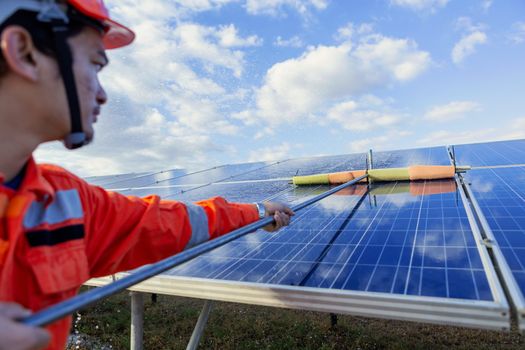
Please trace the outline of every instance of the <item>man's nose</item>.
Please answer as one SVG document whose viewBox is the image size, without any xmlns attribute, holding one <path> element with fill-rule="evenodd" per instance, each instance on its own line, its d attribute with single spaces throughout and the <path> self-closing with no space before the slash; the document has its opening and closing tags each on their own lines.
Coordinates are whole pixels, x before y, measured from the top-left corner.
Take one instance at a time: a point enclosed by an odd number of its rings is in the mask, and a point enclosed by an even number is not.
<svg viewBox="0 0 525 350">
<path fill-rule="evenodd" d="M 104 89 L 100 84 L 99 87 L 98 92 L 96 98 L 99 105 L 102 105 L 106 103 L 108 98 L 106 93 Z"/>
</svg>

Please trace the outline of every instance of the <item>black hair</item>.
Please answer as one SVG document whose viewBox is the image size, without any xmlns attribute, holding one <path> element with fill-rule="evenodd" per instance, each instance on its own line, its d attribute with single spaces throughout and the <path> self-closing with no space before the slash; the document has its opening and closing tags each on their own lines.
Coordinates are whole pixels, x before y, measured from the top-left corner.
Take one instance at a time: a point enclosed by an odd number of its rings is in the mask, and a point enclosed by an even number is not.
<svg viewBox="0 0 525 350">
<path fill-rule="evenodd" d="M 19 25 L 28 31 L 32 38 L 35 47 L 42 53 L 51 57 L 56 57 L 56 52 L 52 29 L 48 23 L 43 23 L 37 19 L 38 13 L 25 10 L 19 10 L 11 16 L 0 25 L 0 34 L 7 26 L 14 25 Z M 101 30 L 105 30 L 102 24 L 91 19 L 79 13 L 69 5 L 68 16 L 70 20 L 68 27 L 67 37 L 72 37 L 78 34 L 87 26 L 93 26 Z M 0 52 L 0 78 L 4 76 L 8 71 L 8 67 L 1 51 Z"/>
</svg>

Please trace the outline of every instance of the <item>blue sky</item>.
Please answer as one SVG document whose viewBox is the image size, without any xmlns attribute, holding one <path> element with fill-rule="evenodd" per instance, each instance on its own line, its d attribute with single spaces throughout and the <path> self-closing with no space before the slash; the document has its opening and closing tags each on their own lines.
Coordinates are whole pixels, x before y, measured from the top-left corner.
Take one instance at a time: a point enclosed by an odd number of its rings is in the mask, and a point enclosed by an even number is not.
<svg viewBox="0 0 525 350">
<path fill-rule="evenodd" d="M 525 77 L 525 2 L 518 0 L 175 0 L 166 1 L 106 0 L 110 13 L 137 32 L 137 40 L 131 47 L 108 52 L 111 63 L 100 76 L 110 98 L 97 122 L 95 143 L 75 152 L 66 151 L 57 143 L 41 146 L 36 154 L 39 161 L 59 164 L 82 176 L 160 170 L 174 168 L 200 169 L 222 164 L 312 156 L 407 148 L 519 138 L 525 138 L 525 100 L 523 96 Z"/>
</svg>

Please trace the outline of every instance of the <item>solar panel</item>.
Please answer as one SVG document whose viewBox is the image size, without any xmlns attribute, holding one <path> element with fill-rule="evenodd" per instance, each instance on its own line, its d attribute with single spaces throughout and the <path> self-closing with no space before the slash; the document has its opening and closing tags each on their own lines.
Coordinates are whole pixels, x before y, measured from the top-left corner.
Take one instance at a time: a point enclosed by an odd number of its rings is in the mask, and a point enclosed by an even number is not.
<svg viewBox="0 0 525 350">
<path fill-rule="evenodd" d="M 512 141 L 504 141 L 484 143 L 460 145 L 454 146 L 457 164 L 475 166 L 492 166 L 518 164 L 525 164 L 525 140 L 514 140 Z"/>
<path fill-rule="evenodd" d="M 255 172 L 234 176 L 231 180 L 254 180 L 280 178 L 288 177 L 289 178 L 296 175 L 307 175 L 328 172 L 334 172 L 347 170 L 362 169 L 366 168 L 366 156 L 363 152 L 362 154 L 355 154 L 339 156 L 333 156 L 315 157 L 294 159 L 283 161 L 267 167 L 259 169 Z"/>
<path fill-rule="evenodd" d="M 284 191 L 287 191 L 291 188 L 287 181 L 277 181 L 273 182 L 265 182 L 229 183 L 223 184 L 219 183 L 186 191 L 181 193 L 170 194 L 164 198 L 186 201 L 196 201 L 216 196 L 221 196 L 232 202 L 256 202 L 265 200 L 269 200 Z"/>
<path fill-rule="evenodd" d="M 450 165 L 450 161 L 446 147 L 442 146 L 438 147 L 434 147 L 405 150 L 382 152 L 373 152 L 373 166 L 376 168 L 405 167 L 412 165 Z"/>
<path fill-rule="evenodd" d="M 165 188 L 169 186 L 188 186 L 193 187 L 205 185 L 214 182 L 223 181 L 227 180 L 236 175 L 247 174 L 272 165 L 275 163 L 256 162 L 250 163 L 227 165 L 219 166 L 203 170 L 190 172 L 183 169 L 178 169 L 164 172 L 160 172 L 134 178 L 127 179 L 124 181 L 113 182 L 104 186 L 109 189 L 122 191 L 139 187 L 154 187 L 149 193 L 155 193 L 156 188 Z"/>
<path fill-rule="evenodd" d="M 152 173 L 147 173 L 132 177 L 128 177 L 123 179 L 113 179 L 113 181 L 102 184 L 103 187 L 117 188 L 136 187 L 149 186 L 168 180 L 191 174 L 189 172 L 183 169 L 173 169 L 170 170 Z"/>
<path fill-rule="evenodd" d="M 187 264 L 173 270 L 170 274 L 217 279 L 227 279 L 256 282 L 389 293 L 480 300 L 494 300 L 489 285 L 462 201 L 455 193 L 449 193 L 415 196 L 408 193 L 392 194 L 397 184 L 377 185 L 385 194 L 374 195 L 374 205 L 365 202 L 353 213 L 352 220 L 346 220 L 361 197 L 339 195 L 324 200 L 303 212 L 289 227 L 274 235 L 259 234 L 259 241 L 255 249 L 250 249 L 254 237 L 239 241 L 202 256 Z M 321 261 L 316 260 L 326 244 L 334 235 L 338 235 Z M 455 190 L 455 182 L 439 182 L 440 187 Z M 303 280 L 314 264 L 316 272 Z M 424 189 L 426 183 L 419 185 Z"/>
<path fill-rule="evenodd" d="M 501 252 L 502 256 L 499 262 L 500 268 L 508 273 L 504 274 L 509 289 L 514 295 L 513 299 L 517 307 L 520 320 L 520 328 L 525 330 L 525 197 L 525 167 L 512 167 L 470 171 L 466 177 L 470 181 L 473 194 L 486 220 L 488 235 L 489 239 L 495 240 L 495 248 Z"/>
<path fill-rule="evenodd" d="M 130 179 L 134 179 L 148 174 L 144 173 L 130 173 L 128 174 L 120 174 L 114 175 L 98 176 L 86 177 L 85 180 L 92 184 L 100 186 L 104 186 L 112 184 L 112 183 L 126 180 Z"/>
<path fill-rule="evenodd" d="M 290 226 L 275 234 L 259 231 L 236 240 L 132 288 L 137 290 L 210 299 L 331 312 L 500 329 L 509 329 L 509 307 L 485 246 L 471 208 L 461 186 L 456 186 L 456 181 L 397 182 L 388 184 L 356 185 L 306 208 L 298 213 Z M 155 193 L 169 199 L 192 201 L 220 195 L 231 201 L 250 202 L 271 199 L 293 204 L 304 201 L 328 189 L 324 186 L 294 187 L 286 181 L 290 176 L 365 168 L 365 154 L 295 159 L 272 164 L 251 163 L 204 171 L 197 176 L 190 175 L 149 185 L 133 187 L 133 178 L 128 183 L 131 189 L 119 189 L 122 193 L 140 195 Z M 399 167 L 417 164 L 450 165 L 447 149 L 443 146 L 412 150 L 374 153 L 374 168 Z M 98 280 L 90 284 L 108 283 Z"/>
</svg>

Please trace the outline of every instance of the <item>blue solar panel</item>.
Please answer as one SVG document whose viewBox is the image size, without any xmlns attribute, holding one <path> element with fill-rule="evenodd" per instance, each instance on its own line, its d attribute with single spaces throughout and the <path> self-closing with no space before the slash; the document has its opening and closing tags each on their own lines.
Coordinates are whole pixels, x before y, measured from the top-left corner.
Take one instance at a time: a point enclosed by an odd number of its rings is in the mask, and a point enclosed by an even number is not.
<svg viewBox="0 0 525 350">
<path fill-rule="evenodd" d="M 442 146 L 438 147 L 424 148 L 406 150 L 383 152 L 373 152 L 373 166 L 376 168 L 405 167 L 415 165 L 450 165 L 450 162 L 446 147 Z"/>
<path fill-rule="evenodd" d="M 347 170 L 362 169 L 366 167 L 366 154 L 351 154 L 349 155 L 303 158 L 288 160 L 280 162 L 271 166 L 259 169 L 255 172 L 240 175 L 233 177 L 233 180 L 254 180 L 290 177 L 297 175 L 306 175 L 329 172 L 334 172 Z"/>
<path fill-rule="evenodd" d="M 467 176 L 476 199 L 487 221 L 521 291 L 522 299 L 525 294 L 525 167 L 513 167 L 511 168 L 503 168 L 476 170 L 470 171 Z"/>
<path fill-rule="evenodd" d="M 290 186 L 287 181 L 275 181 L 277 182 L 253 183 L 225 184 L 216 184 L 186 191 L 182 193 L 177 193 L 169 195 L 163 198 L 187 201 L 196 201 L 209 198 L 215 196 L 221 196 L 232 202 L 253 202 L 267 200 L 277 194 L 290 190 Z"/>
<path fill-rule="evenodd" d="M 494 300 L 462 201 L 455 191 L 455 183 L 451 181 L 434 181 L 411 184 L 401 183 L 375 185 L 371 192 L 365 195 L 365 186 L 359 185 L 351 189 L 327 198 L 301 211 L 290 226 L 276 234 L 261 232 L 251 234 L 195 259 L 169 272 L 173 275 L 251 282 L 388 293 L 393 294 L 431 296 L 476 300 Z M 298 192 L 299 196 L 314 195 L 307 192 Z"/>
<path fill-rule="evenodd" d="M 160 174 L 155 174 L 125 181 L 118 183 L 118 191 L 126 195 L 144 196 L 152 194 L 156 194 L 166 199 L 175 199 L 189 201 L 194 201 L 208 198 L 214 196 L 222 196 L 231 201 L 249 201 L 266 199 L 278 192 L 288 189 L 293 190 L 292 186 L 288 185 L 287 179 L 298 173 L 303 174 L 317 172 L 332 172 L 365 167 L 365 155 L 354 155 L 308 158 L 283 161 L 275 163 L 252 163 L 233 165 L 211 169 L 179 177 L 169 178 L 151 183 Z M 257 181 L 266 179 L 286 179 L 266 182 Z M 217 181 L 213 186 L 209 183 Z"/>
<path fill-rule="evenodd" d="M 108 175 L 104 176 L 96 176 L 86 177 L 85 180 L 90 183 L 96 185 L 101 186 L 105 186 L 112 183 L 116 182 L 125 181 L 131 179 L 140 178 L 140 177 L 148 175 L 148 173 L 131 173 L 127 174 Z"/>
<path fill-rule="evenodd" d="M 115 189 L 127 189 L 139 187 L 154 186 L 168 186 L 199 185 L 228 180 L 237 175 L 248 174 L 272 165 L 273 163 L 255 162 L 257 163 L 248 163 L 219 166 L 213 168 L 192 172 L 186 170 L 180 169 L 156 173 L 135 178 L 126 179 L 125 181 L 114 181 L 104 187 Z"/>
<path fill-rule="evenodd" d="M 114 179 L 113 181 L 100 184 L 105 187 L 118 188 L 137 187 L 148 186 L 159 183 L 166 180 L 172 179 L 183 176 L 188 175 L 188 171 L 181 169 L 173 169 L 170 170 L 153 173 L 142 174 L 138 176 L 121 179 Z"/>
<path fill-rule="evenodd" d="M 475 166 L 493 166 L 500 165 L 525 164 L 525 140 L 515 140 L 513 141 L 505 141 L 463 145 L 458 145 L 454 146 L 457 164 Z"/>
<path fill-rule="evenodd" d="M 508 328 L 508 306 L 486 249 L 480 242 L 480 236 L 469 205 L 463 202 L 463 188 L 458 189 L 452 180 L 380 183 L 355 185 L 299 211 L 289 226 L 276 233 L 270 233 L 260 230 L 242 237 L 162 274 L 151 280 L 151 291 L 160 290 L 177 295 L 194 295 L 189 291 L 197 288 L 208 298 L 231 301 L 248 300 L 256 304 L 284 306 L 273 302 L 273 293 L 279 290 L 283 298 L 303 298 L 305 293 L 315 293 L 310 301 L 298 301 L 302 306 L 311 303 L 313 309 L 339 313 L 339 301 L 324 302 L 326 297 L 345 296 L 345 312 L 364 315 L 407 319 L 504 329 Z M 262 162 L 222 166 L 193 173 L 181 169 L 153 174 L 135 174 L 119 178 L 90 179 L 124 194 L 142 196 L 157 194 L 163 198 L 190 202 L 221 195 L 231 202 L 280 201 L 293 205 L 307 200 L 328 190 L 327 186 L 294 187 L 287 180 L 293 176 L 366 168 L 366 153 L 348 155 L 294 159 L 271 163 Z M 388 152 L 374 152 L 374 168 L 401 167 L 413 165 L 451 165 L 447 150 L 445 146 Z M 508 230 L 525 232 L 519 225 L 522 206 L 506 204 L 489 210 L 497 216 L 502 207 L 515 218 L 500 225 L 508 246 L 501 247 L 519 280 L 525 261 L 525 237 L 518 235 L 506 236 Z M 235 293 L 239 286 L 256 289 L 259 297 Z M 353 306 L 362 297 L 367 298 L 366 307 L 354 311 Z M 483 178 L 476 189 L 483 190 L 488 182 Z M 383 316 L 382 309 L 391 307 L 389 316 Z M 482 175 L 479 169 L 470 171 Z M 458 160 L 458 164 L 471 165 Z"/>
</svg>

